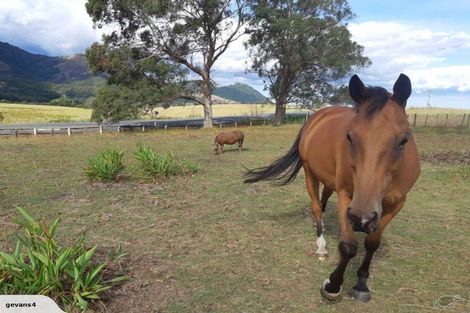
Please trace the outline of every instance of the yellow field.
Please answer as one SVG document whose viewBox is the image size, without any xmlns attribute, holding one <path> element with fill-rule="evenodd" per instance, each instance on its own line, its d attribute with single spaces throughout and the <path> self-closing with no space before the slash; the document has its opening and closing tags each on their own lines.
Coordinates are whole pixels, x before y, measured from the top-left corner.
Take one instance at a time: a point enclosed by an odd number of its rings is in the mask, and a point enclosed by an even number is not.
<svg viewBox="0 0 470 313">
<path fill-rule="evenodd" d="M 215 117 L 248 115 L 253 116 L 264 114 L 275 113 L 275 104 L 215 104 L 213 107 L 213 114 Z M 159 112 L 158 118 L 170 119 L 171 118 L 202 118 L 204 115 L 202 105 L 190 105 L 183 106 L 175 106 L 165 109 L 161 107 L 154 109 Z M 288 107 L 287 112 L 297 112 L 302 111 L 301 109 L 294 107 Z"/>
<path fill-rule="evenodd" d="M 464 109 L 444 108 L 438 108 L 440 107 L 432 108 L 415 108 L 411 107 L 413 108 L 409 108 L 406 110 L 408 114 L 412 114 L 416 113 L 420 115 L 425 114 L 433 115 L 439 114 L 443 114 L 462 115 L 465 113 L 470 113 L 470 109 Z"/>
<path fill-rule="evenodd" d="M 52 122 L 86 121 L 89 121 L 91 116 L 91 109 L 76 108 L 56 106 L 40 105 L 18 104 L 0 103 L 0 112 L 4 118 L 0 123 L 5 124 Z"/>
<path fill-rule="evenodd" d="M 5 119 L 0 123 L 5 124 L 31 123 L 40 122 L 56 122 L 79 121 L 89 121 L 91 114 L 91 109 L 74 108 L 57 106 L 19 104 L 18 104 L 0 103 L 0 111 Z M 215 117 L 244 115 L 255 115 L 271 113 L 275 112 L 275 106 L 271 104 L 217 104 L 213 106 L 213 112 Z M 203 118 L 203 107 L 200 105 L 187 105 L 185 106 L 174 106 L 167 109 L 161 107 L 155 108 L 159 112 L 158 119 L 199 118 Z M 303 110 L 293 107 L 289 107 L 287 112 L 297 112 Z M 149 114 L 145 118 L 152 118 Z"/>
<path fill-rule="evenodd" d="M 47 122 L 89 121 L 91 114 L 91 109 L 76 108 L 56 106 L 39 105 L 19 104 L 0 103 L 0 112 L 5 119 L 0 124 L 9 124 Z M 215 117 L 245 115 L 255 116 L 261 114 L 275 113 L 275 105 L 271 104 L 217 104 L 213 106 L 213 113 Z M 158 119 L 187 118 L 203 118 L 203 107 L 200 105 L 187 105 L 185 106 L 174 106 L 167 109 L 161 107 L 155 108 L 159 112 Z M 449 114 L 449 119 L 454 116 L 456 120 L 465 113 L 470 113 L 470 110 L 443 108 L 411 108 L 406 111 L 411 117 L 414 113 L 418 113 L 418 119 L 424 118 L 428 113 L 431 122 L 431 116 L 440 115 L 439 119 L 442 120 L 445 114 Z M 306 111 L 290 105 L 286 111 L 290 112 Z M 152 118 L 149 114 L 145 118 Z"/>
</svg>

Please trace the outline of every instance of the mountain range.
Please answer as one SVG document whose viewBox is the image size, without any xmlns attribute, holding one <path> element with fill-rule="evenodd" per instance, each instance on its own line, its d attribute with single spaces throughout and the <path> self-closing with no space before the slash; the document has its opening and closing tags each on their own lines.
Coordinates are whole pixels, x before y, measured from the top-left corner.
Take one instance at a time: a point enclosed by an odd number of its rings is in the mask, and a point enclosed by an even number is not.
<svg viewBox="0 0 470 313">
<path fill-rule="evenodd" d="M 92 75 L 84 54 L 78 54 L 62 57 L 54 57 L 30 53 L 24 50 L 5 42 L 0 42 L 0 100 L 15 102 L 53 103 L 60 99 L 70 99 L 70 105 L 83 105 L 87 98 L 94 96 L 97 88 L 105 85 L 105 80 L 101 77 Z M 266 102 L 266 97 L 246 84 L 237 83 L 230 86 L 215 87 L 213 95 L 229 100 L 228 102 L 249 103 L 257 103 Z"/>
</svg>

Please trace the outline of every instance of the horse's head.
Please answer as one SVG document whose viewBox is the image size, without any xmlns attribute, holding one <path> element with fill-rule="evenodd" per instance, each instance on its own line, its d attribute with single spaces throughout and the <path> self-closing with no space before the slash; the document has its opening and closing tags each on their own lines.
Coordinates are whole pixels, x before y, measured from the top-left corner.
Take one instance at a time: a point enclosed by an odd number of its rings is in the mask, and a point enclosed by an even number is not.
<svg viewBox="0 0 470 313">
<path fill-rule="evenodd" d="M 349 92 L 356 105 L 356 114 L 345 136 L 350 148 L 351 164 L 353 175 L 354 192 L 347 215 L 355 231 L 373 232 L 377 227 L 382 213 L 382 201 L 390 186 L 392 179 L 399 168 L 402 161 L 407 142 L 411 135 L 410 127 L 404 110 L 407 100 L 411 93 L 411 83 L 407 75 L 401 74 L 393 86 L 393 95 L 380 87 L 366 87 L 356 74 L 349 81 Z"/>
</svg>

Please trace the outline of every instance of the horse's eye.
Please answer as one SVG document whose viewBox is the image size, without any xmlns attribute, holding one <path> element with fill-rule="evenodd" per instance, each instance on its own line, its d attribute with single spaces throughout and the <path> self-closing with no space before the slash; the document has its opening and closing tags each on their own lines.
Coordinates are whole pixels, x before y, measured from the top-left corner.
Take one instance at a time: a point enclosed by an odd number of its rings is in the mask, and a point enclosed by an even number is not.
<svg viewBox="0 0 470 313">
<path fill-rule="evenodd" d="M 348 130 L 347 135 L 346 137 L 348 141 L 352 144 L 353 143 L 352 139 L 351 134 Z"/>
<path fill-rule="evenodd" d="M 408 142 L 409 138 L 409 134 L 407 132 L 402 138 L 399 144 L 399 148 L 401 149 L 404 148 L 405 144 Z"/>
</svg>

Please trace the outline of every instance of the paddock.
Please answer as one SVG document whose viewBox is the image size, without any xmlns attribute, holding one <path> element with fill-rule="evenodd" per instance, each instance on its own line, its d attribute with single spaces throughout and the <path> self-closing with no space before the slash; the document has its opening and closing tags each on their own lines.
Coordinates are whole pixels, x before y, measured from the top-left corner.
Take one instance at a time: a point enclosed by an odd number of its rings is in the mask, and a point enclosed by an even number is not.
<svg viewBox="0 0 470 313">
<path fill-rule="evenodd" d="M 34 136 L 0 138 L 0 228 L 0 247 L 2 251 L 13 249 L 13 234 L 18 227 L 11 221 L 17 217 L 15 206 L 21 206 L 37 217 L 43 217 L 48 220 L 60 215 L 59 241 L 72 242 L 83 233 L 89 245 L 98 244 L 100 256 L 120 248 L 130 254 L 116 268 L 130 276 L 129 280 L 107 293 L 104 302 L 109 312 L 426 312 L 434 311 L 470 312 L 470 252 L 468 248 L 470 211 L 470 132 L 447 128 L 415 128 L 414 133 L 422 159 L 422 172 L 403 209 L 389 225 L 383 236 L 382 246 L 373 258 L 369 287 L 374 295 L 368 304 L 356 303 L 345 294 L 342 302 L 332 305 L 323 301 L 319 292 L 319 283 L 335 268 L 339 230 L 336 215 L 336 198 L 332 197 L 325 213 L 326 238 L 331 258 L 321 261 L 314 257 L 315 232 L 310 214 L 309 199 L 301 176 L 291 184 L 281 188 L 265 184 L 243 185 L 244 166 L 251 167 L 265 165 L 289 149 L 301 124 L 275 126 L 239 127 L 246 135 L 243 154 L 228 150 L 222 155 L 213 155 L 210 146 L 219 129 L 174 129 L 143 132 L 77 134 L 73 136 Z M 128 171 L 132 168 L 131 155 L 140 142 L 160 152 L 174 151 L 179 157 L 190 160 L 201 166 L 202 170 L 195 175 L 175 178 L 151 184 L 132 179 L 114 184 L 90 183 L 82 173 L 88 159 L 109 146 L 123 151 Z M 351 290 L 364 250 L 362 246 L 346 272 L 344 290 Z"/>
</svg>

